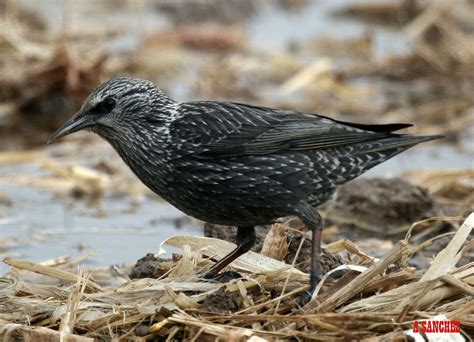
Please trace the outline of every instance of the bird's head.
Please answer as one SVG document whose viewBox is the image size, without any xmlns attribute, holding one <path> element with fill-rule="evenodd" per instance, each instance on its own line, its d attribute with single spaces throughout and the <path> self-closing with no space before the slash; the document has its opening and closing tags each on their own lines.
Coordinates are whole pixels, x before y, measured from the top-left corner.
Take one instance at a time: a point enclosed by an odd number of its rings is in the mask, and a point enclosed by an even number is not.
<svg viewBox="0 0 474 342">
<path fill-rule="evenodd" d="M 121 77 L 107 81 L 96 88 L 85 101 L 80 110 L 49 137 L 48 143 L 67 135 L 85 129 L 93 131 L 107 139 L 133 132 L 140 127 L 145 127 L 153 123 L 154 125 L 166 122 L 169 117 L 167 111 L 173 107 L 174 102 L 167 97 L 156 85 L 149 81 L 130 77 Z"/>
</svg>

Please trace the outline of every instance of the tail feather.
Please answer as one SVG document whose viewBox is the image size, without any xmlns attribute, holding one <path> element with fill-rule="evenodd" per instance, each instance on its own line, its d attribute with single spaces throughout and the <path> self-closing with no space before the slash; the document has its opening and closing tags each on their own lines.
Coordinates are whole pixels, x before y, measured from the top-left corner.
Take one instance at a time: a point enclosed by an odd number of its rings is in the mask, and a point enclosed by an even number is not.
<svg viewBox="0 0 474 342">
<path fill-rule="evenodd" d="M 340 174 L 337 180 L 338 184 L 343 184 L 352 179 L 357 177 L 376 166 L 392 158 L 406 150 L 420 143 L 437 139 L 444 137 L 439 135 L 425 136 L 416 136 L 391 134 L 387 137 L 375 140 L 364 142 L 354 145 L 352 145 L 350 149 L 346 149 L 338 158 L 340 162 L 340 168 L 336 173 Z"/>
<path fill-rule="evenodd" d="M 385 138 L 378 140 L 374 141 L 374 143 L 369 146 L 365 146 L 368 147 L 357 152 L 357 154 L 362 154 L 374 152 L 381 152 L 393 150 L 400 150 L 400 152 L 407 149 L 420 143 L 438 139 L 445 137 L 441 135 L 422 136 L 400 135 L 396 135 L 393 137 Z"/>
</svg>

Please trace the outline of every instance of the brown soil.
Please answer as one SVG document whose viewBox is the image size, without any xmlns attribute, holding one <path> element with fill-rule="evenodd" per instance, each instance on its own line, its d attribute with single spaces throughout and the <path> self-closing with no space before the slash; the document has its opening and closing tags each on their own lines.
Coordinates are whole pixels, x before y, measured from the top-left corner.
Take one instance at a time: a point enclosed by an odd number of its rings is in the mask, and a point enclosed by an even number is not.
<svg viewBox="0 0 474 342">
<path fill-rule="evenodd" d="M 240 309 L 243 303 L 241 294 L 237 291 L 233 292 L 227 292 L 224 286 L 209 296 L 202 302 L 201 309 L 204 311 L 220 313 L 227 312 L 234 312 Z"/>
</svg>

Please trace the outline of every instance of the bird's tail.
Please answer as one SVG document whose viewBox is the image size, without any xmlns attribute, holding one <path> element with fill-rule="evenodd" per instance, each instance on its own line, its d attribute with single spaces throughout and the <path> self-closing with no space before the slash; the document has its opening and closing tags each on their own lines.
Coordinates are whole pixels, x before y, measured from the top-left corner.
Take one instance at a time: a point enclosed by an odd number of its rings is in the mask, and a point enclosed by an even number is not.
<svg viewBox="0 0 474 342">
<path fill-rule="evenodd" d="M 420 143 L 441 138 L 443 137 L 439 135 L 425 136 L 417 136 L 390 134 L 388 136 L 374 140 L 368 141 L 353 145 L 342 155 L 338 157 L 342 169 L 337 172 L 339 176 L 337 180 L 339 185 L 357 177 L 376 166 L 408 149 Z"/>
<path fill-rule="evenodd" d="M 441 135 L 420 136 L 402 135 L 394 135 L 391 137 L 383 138 L 375 141 L 371 144 L 363 149 L 357 154 L 362 153 L 381 152 L 385 154 L 390 154 L 390 151 L 396 152 L 389 157 L 391 157 L 403 151 L 420 143 L 438 139 L 445 137 Z"/>
</svg>

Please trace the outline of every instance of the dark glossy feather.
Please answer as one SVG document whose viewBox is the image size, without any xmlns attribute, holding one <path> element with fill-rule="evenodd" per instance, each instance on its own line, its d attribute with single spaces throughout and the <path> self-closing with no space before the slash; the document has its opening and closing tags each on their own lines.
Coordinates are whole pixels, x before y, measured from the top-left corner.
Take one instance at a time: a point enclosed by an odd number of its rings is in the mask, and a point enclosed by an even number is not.
<svg viewBox="0 0 474 342">
<path fill-rule="evenodd" d="M 318 115 L 273 109 L 234 103 L 210 102 L 190 102 L 181 105 L 181 110 L 184 114 L 171 125 L 171 136 L 201 146 L 202 150 L 199 154 L 201 158 L 219 158 L 243 155 L 262 155 L 280 152 L 303 151 L 332 148 L 399 136 L 389 132 L 410 126 L 406 124 L 372 125 L 352 124 L 334 120 Z"/>
</svg>

